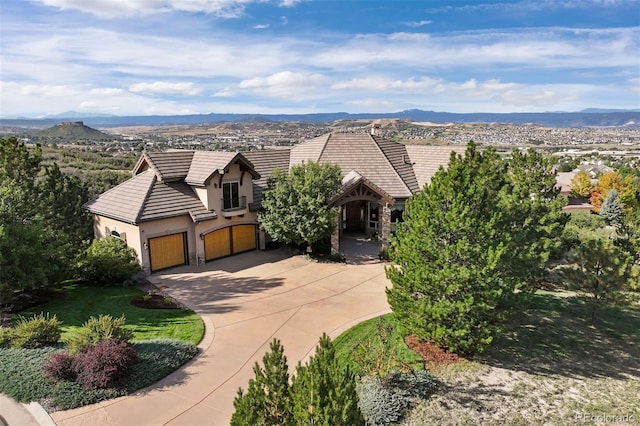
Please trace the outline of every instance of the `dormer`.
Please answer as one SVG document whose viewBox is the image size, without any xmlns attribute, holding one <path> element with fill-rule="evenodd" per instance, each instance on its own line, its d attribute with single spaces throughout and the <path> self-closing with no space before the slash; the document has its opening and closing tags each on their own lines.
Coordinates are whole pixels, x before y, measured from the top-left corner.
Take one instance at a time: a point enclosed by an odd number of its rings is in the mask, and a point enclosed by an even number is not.
<svg viewBox="0 0 640 426">
<path fill-rule="evenodd" d="M 195 151 L 187 174 L 184 181 L 192 187 L 207 210 L 219 211 L 222 216 L 227 218 L 245 214 L 249 205 L 253 200 L 252 180 L 261 178 L 255 170 L 253 164 L 240 153 L 201 151 Z"/>
</svg>

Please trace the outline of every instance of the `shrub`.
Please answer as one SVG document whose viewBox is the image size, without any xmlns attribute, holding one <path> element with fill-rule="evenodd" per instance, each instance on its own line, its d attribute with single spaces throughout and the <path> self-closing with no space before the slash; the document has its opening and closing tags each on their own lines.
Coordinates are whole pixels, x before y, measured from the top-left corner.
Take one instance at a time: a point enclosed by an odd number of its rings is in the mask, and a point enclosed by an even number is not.
<svg viewBox="0 0 640 426">
<path fill-rule="evenodd" d="M 426 371 L 422 370 L 406 373 L 393 372 L 386 378 L 366 376 L 358 386 L 359 407 L 368 425 L 388 425 L 400 421 L 407 411 L 412 408 L 421 400 L 426 399 L 437 390 L 439 383 L 437 379 Z"/>
<path fill-rule="evenodd" d="M 9 347 L 14 334 L 14 330 L 12 328 L 4 327 L 0 327 L 0 348 L 4 348 Z"/>
<path fill-rule="evenodd" d="M 61 323 L 54 314 L 53 318 L 47 314 L 46 316 L 42 313 L 26 320 L 24 317 L 20 317 L 12 334 L 11 345 L 15 348 L 23 348 L 30 349 L 39 348 L 57 343 L 60 338 L 61 333 L 60 328 Z"/>
<path fill-rule="evenodd" d="M 114 340 L 120 342 L 127 342 L 133 337 L 133 333 L 122 328 L 126 321 L 124 315 L 118 318 L 114 318 L 109 315 L 99 315 L 99 318 L 90 317 L 79 330 L 67 336 L 64 341 L 70 353 L 76 353 L 82 350 L 107 340 Z"/>
<path fill-rule="evenodd" d="M 407 401 L 400 396 L 395 394 L 385 387 L 383 379 L 376 377 L 364 377 L 357 387 L 360 410 L 367 424 L 373 426 L 386 426 L 397 422 L 402 418 L 404 411 L 408 406 Z"/>
<path fill-rule="evenodd" d="M 387 379 L 387 387 L 391 388 L 395 394 L 399 395 L 409 399 L 426 399 L 434 393 L 439 388 L 439 382 L 437 378 L 424 370 L 405 373 L 392 373 Z"/>
<path fill-rule="evenodd" d="M 98 285 L 118 285 L 130 280 L 133 276 L 141 271 L 141 267 L 138 262 L 136 253 L 133 249 L 127 246 L 125 242 L 117 238 L 111 237 L 99 240 L 94 240 L 90 246 L 84 253 L 78 265 L 80 269 L 82 276 L 88 283 Z"/>
<path fill-rule="evenodd" d="M 74 370 L 73 366 L 74 360 L 74 356 L 65 352 L 57 352 L 52 354 L 43 366 L 44 374 L 50 379 L 55 382 L 63 380 L 70 381 L 75 381 L 77 374 Z"/>
<path fill-rule="evenodd" d="M 129 374 L 132 365 L 137 362 L 137 356 L 135 350 L 124 341 L 106 340 L 84 350 L 76 355 L 73 360 L 73 369 L 77 374 L 76 381 L 85 389 L 105 389 L 121 383 Z"/>
</svg>

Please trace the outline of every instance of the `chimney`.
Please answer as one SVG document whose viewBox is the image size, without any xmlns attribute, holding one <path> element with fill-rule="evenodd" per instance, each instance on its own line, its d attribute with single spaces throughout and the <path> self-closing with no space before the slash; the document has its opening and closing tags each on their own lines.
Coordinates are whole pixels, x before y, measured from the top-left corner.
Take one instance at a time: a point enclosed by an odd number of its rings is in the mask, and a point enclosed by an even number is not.
<svg viewBox="0 0 640 426">
<path fill-rule="evenodd" d="M 371 135 L 378 135 L 379 130 L 381 126 L 377 123 L 373 123 L 371 129 Z"/>
</svg>

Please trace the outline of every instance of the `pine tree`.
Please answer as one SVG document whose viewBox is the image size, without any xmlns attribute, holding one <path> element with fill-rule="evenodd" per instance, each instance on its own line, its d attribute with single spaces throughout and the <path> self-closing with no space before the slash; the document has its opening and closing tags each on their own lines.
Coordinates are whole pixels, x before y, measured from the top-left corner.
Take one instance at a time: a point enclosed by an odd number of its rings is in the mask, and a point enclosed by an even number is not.
<svg viewBox="0 0 640 426">
<path fill-rule="evenodd" d="M 603 202 L 600 210 L 600 214 L 605 220 L 607 224 L 616 226 L 620 225 L 623 221 L 625 213 L 620 203 L 618 191 L 613 187 L 608 193 Z"/>
<path fill-rule="evenodd" d="M 274 339 L 270 345 L 270 351 L 263 356 L 263 368 L 257 362 L 253 369 L 256 378 L 251 379 L 246 393 L 240 388 L 234 401 L 235 411 L 231 419 L 231 426 L 284 425 L 293 425 L 291 406 L 291 399 L 289 391 L 289 378 L 287 360 L 284 354 L 284 349 L 279 340 Z"/>
<path fill-rule="evenodd" d="M 348 368 L 341 368 L 335 356 L 335 349 L 329 337 L 324 333 L 316 349 L 315 355 L 304 365 L 298 364 L 291 388 L 294 418 L 297 424 L 334 426 L 341 425 L 347 426 L 365 424 L 358 406 L 355 376 Z"/>
<path fill-rule="evenodd" d="M 563 277 L 572 288 L 590 293 L 591 297 L 591 325 L 595 325 L 598 306 L 608 299 L 612 293 L 619 290 L 627 281 L 629 276 L 630 256 L 618 247 L 610 240 L 594 234 L 592 237 L 584 238 L 570 253 L 568 259 L 568 265 L 563 271 Z"/>
<path fill-rule="evenodd" d="M 395 315 L 408 332 L 454 352 L 467 353 L 482 351 L 489 345 L 509 311 L 515 289 L 529 284 L 538 277 L 551 249 L 556 245 L 553 234 L 560 233 L 566 219 L 561 212 L 562 202 L 553 187 L 555 183 L 550 166 L 537 154 L 515 155 L 511 165 L 500 159 L 494 149 L 487 149 L 481 154 L 471 142 L 463 158 L 453 153 L 447 169 L 440 169 L 422 191 L 407 202 L 403 227 L 399 228 L 392 242 L 390 257 L 394 265 L 387 268 L 387 275 L 393 284 L 387 291 L 388 300 Z"/>
</svg>

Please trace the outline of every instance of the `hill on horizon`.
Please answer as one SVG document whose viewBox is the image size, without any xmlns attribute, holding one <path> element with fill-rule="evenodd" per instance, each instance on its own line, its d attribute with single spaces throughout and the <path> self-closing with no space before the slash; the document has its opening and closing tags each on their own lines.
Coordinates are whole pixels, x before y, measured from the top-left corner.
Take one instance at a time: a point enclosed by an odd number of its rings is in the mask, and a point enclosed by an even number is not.
<svg viewBox="0 0 640 426">
<path fill-rule="evenodd" d="M 103 141 L 110 141 L 116 138 L 114 136 L 104 133 L 96 129 L 87 126 L 81 121 L 65 121 L 48 128 L 31 133 L 30 135 L 33 139 L 42 140 L 80 140 Z"/>
</svg>

